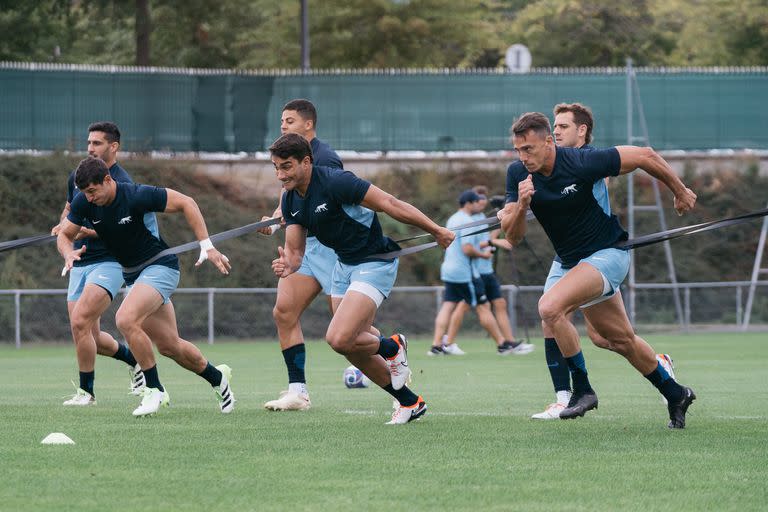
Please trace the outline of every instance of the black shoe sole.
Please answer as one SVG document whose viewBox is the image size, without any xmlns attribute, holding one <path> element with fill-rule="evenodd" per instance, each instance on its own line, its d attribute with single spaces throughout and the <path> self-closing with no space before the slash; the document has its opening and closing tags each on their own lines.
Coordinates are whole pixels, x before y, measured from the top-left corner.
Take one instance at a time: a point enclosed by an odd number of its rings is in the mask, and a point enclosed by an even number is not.
<svg viewBox="0 0 768 512">
<path fill-rule="evenodd" d="M 585 413 L 593 409 L 597 409 L 599 403 L 595 395 L 595 401 L 591 404 L 585 407 L 578 407 L 574 406 L 573 408 L 566 407 L 560 414 L 560 418 L 565 420 L 570 419 L 574 419 L 578 417 L 583 417 Z"/>
<path fill-rule="evenodd" d="M 418 409 L 416 413 L 411 416 L 408 421 L 409 422 L 413 421 L 418 420 L 427 412 L 427 406 L 425 402 L 424 402 L 422 407 Z"/>
</svg>

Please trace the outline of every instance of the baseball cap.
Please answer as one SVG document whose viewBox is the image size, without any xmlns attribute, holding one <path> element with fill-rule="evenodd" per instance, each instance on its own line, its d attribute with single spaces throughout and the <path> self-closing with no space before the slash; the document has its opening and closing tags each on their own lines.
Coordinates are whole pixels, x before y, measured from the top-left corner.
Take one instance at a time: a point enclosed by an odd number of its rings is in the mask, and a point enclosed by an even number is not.
<svg viewBox="0 0 768 512">
<path fill-rule="evenodd" d="M 480 200 L 485 197 L 480 195 L 475 192 L 475 191 L 471 189 L 467 189 L 459 195 L 458 199 L 460 206 L 462 206 L 467 203 L 471 202 L 475 202 Z"/>
</svg>

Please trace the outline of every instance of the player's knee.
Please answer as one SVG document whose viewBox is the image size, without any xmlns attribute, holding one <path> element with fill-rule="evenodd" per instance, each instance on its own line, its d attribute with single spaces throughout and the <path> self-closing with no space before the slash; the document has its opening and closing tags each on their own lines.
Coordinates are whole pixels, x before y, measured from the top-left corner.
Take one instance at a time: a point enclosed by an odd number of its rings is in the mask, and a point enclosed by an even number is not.
<svg viewBox="0 0 768 512">
<path fill-rule="evenodd" d="M 326 334 L 326 341 L 333 350 L 338 353 L 343 355 L 350 354 L 351 344 L 348 337 L 343 335 L 343 333 L 336 331 L 328 331 Z"/>
<path fill-rule="evenodd" d="M 174 359 L 179 352 L 178 348 L 178 344 L 174 343 L 164 343 L 162 344 L 157 344 L 158 351 L 162 356 Z"/>
<path fill-rule="evenodd" d="M 76 336 L 85 334 L 93 330 L 93 323 L 88 317 L 79 314 L 73 313 L 70 320 L 70 323 L 73 334 Z"/>
<path fill-rule="evenodd" d="M 274 321 L 281 326 L 292 325 L 296 323 L 298 317 L 295 312 L 294 309 L 287 304 L 285 304 L 278 302 L 274 307 L 272 312 Z"/>
<path fill-rule="evenodd" d="M 551 300 L 545 295 L 541 297 L 538 303 L 538 311 L 544 325 L 552 325 L 565 317 L 565 313 L 555 302 Z"/>
<path fill-rule="evenodd" d="M 127 336 L 127 334 L 139 328 L 138 324 L 133 316 L 127 313 L 118 310 L 115 319 L 116 325 L 119 331 L 123 334 Z"/>
</svg>

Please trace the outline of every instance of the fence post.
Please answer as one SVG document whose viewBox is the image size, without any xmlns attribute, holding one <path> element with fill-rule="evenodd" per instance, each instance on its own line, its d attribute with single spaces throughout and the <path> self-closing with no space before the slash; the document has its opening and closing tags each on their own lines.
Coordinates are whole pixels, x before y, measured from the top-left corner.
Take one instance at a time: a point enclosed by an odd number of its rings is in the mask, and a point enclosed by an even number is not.
<svg viewBox="0 0 768 512">
<path fill-rule="evenodd" d="M 17 289 L 14 294 L 15 310 L 15 346 L 18 350 L 21 348 L 20 325 L 20 298 L 21 292 Z"/>
<path fill-rule="evenodd" d="M 690 287 L 685 287 L 684 292 L 684 327 L 685 331 L 690 331 L 690 312 L 691 314 L 690 305 Z"/>
<path fill-rule="evenodd" d="M 208 344 L 214 344 L 214 289 L 209 287 L 208 292 Z"/>
<path fill-rule="evenodd" d="M 517 333 L 517 329 L 516 298 L 518 290 L 518 286 L 514 286 L 514 287 L 507 290 L 508 296 L 507 303 L 508 301 L 508 314 L 510 321 L 512 332 Z M 517 335 L 515 334 L 515 338 L 517 339 Z"/>
<path fill-rule="evenodd" d="M 736 323 L 738 327 L 742 324 L 743 310 L 743 306 L 742 302 L 743 298 L 742 293 L 742 287 L 737 285 L 736 290 Z"/>
</svg>

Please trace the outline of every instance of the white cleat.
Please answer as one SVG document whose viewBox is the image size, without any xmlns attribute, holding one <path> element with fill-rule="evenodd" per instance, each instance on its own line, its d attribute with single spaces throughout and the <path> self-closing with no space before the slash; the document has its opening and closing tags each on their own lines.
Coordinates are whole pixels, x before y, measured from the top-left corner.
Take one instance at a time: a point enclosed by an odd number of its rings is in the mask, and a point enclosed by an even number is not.
<svg viewBox="0 0 768 512">
<path fill-rule="evenodd" d="M 535 414 L 531 416 L 532 419 L 547 420 L 560 418 L 560 412 L 567 406 L 559 403 L 550 403 L 547 407 L 543 412 Z"/>
<path fill-rule="evenodd" d="M 419 396 L 417 402 L 413 405 L 408 407 L 397 404 L 393 413 L 390 421 L 385 424 L 389 425 L 394 425 L 405 424 L 411 421 L 418 420 L 427 412 L 427 405 L 421 396 Z"/>
<path fill-rule="evenodd" d="M 142 370 L 138 363 L 134 367 L 129 367 L 130 385 L 130 395 L 139 396 L 143 390 L 146 386 L 146 379 Z"/>
<path fill-rule="evenodd" d="M 96 400 L 92 395 L 80 388 L 76 388 L 76 391 L 73 397 L 63 402 L 63 406 L 87 406 L 96 405 Z"/>
<path fill-rule="evenodd" d="M 280 396 L 278 399 L 269 401 L 264 404 L 264 408 L 268 410 L 275 411 L 308 410 L 311 406 L 311 402 L 308 395 L 300 394 L 286 390 L 280 392 Z"/>
<path fill-rule="evenodd" d="M 221 413 L 228 414 L 234 410 L 235 399 L 230 386 L 232 370 L 227 364 L 222 364 L 215 367 L 222 373 L 222 380 L 219 386 L 214 387 L 220 407 Z"/>
<path fill-rule="evenodd" d="M 450 344 L 443 346 L 443 350 L 444 354 L 449 355 L 455 355 L 457 356 L 466 355 L 466 351 L 463 351 L 455 342 Z"/>
<path fill-rule="evenodd" d="M 398 344 L 398 352 L 392 357 L 386 359 L 391 375 L 391 384 L 394 390 L 399 390 L 404 386 L 410 377 L 411 371 L 408 365 L 407 358 L 407 340 L 404 335 L 397 333 L 390 337 Z"/>
<path fill-rule="evenodd" d="M 669 375 L 671 378 L 677 380 L 674 372 L 674 364 L 672 358 L 667 354 L 656 354 L 656 358 L 657 360 Z M 662 401 L 665 405 L 668 403 L 667 399 L 662 395 Z"/>
<path fill-rule="evenodd" d="M 140 405 L 134 410 L 132 414 L 137 417 L 149 416 L 157 413 L 161 406 L 168 406 L 170 402 L 168 393 L 165 391 L 161 391 L 157 388 L 150 388 L 146 387 L 141 391 L 142 400 Z"/>
</svg>

